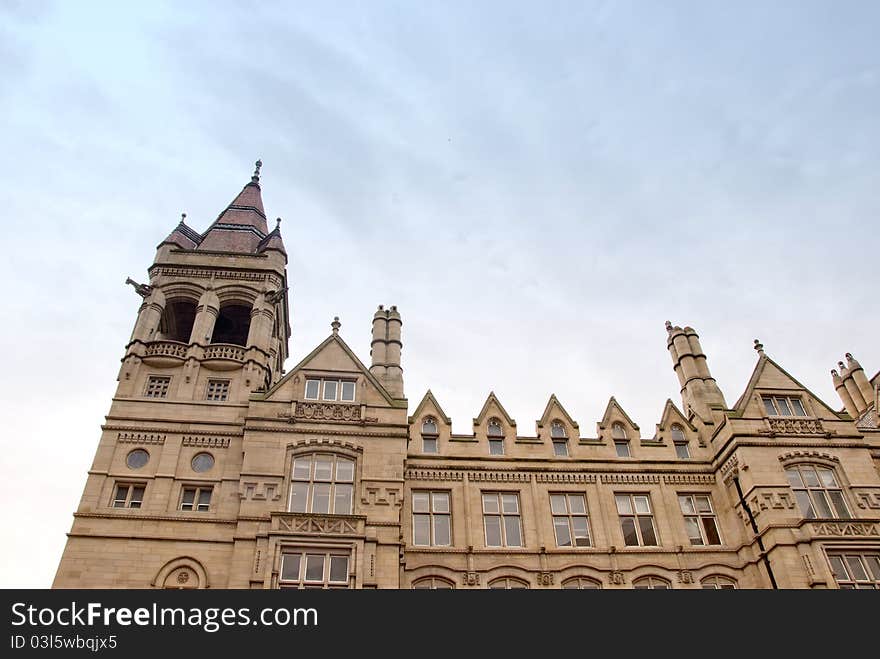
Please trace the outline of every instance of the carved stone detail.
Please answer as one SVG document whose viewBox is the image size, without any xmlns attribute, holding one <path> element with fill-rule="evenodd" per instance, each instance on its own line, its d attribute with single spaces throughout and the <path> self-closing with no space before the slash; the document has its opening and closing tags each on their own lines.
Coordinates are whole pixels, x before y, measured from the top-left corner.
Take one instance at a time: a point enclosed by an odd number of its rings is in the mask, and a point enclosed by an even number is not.
<svg viewBox="0 0 880 659">
<path fill-rule="evenodd" d="M 145 444 L 160 445 L 165 443 L 166 435 L 155 434 L 151 433 L 142 433 L 120 432 L 117 436 L 117 443 L 128 443 Z"/>
<path fill-rule="evenodd" d="M 407 480 L 438 481 L 463 481 L 463 473 L 458 471 L 453 471 L 437 469 L 408 469 L 405 476 Z"/>
<path fill-rule="evenodd" d="M 540 473 L 535 476 L 536 482 L 547 483 L 596 483 L 596 474 L 570 473 Z"/>
<path fill-rule="evenodd" d="M 660 479 L 659 475 L 653 474 L 641 474 L 635 473 L 631 474 L 619 473 L 614 473 L 610 474 L 601 474 L 601 482 L 604 484 L 660 484 Z"/>
<path fill-rule="evenodd" d="M 391 505 L 398 506 L 402 504 L 402 497 L 400 488 L 392 486 L 364 485 L 362 491 L 361 503 L 367 505 Z"/>
<path fill-rule="evenodd" d="M 464 573 L 462 579 L 463 585 L 468 586 L 478 586 L 480 583 L 480 574 L 474 571 L 469 571 Z"/>
<path fill-rule="evenodd" d="M 776 491 L 772 490 L 755 493 L 749 501 L 752 512 L 755 517 L 758 517 L 762 511 L 770 509 L 789 510 L 796 508 L 790 491 Z"/>
<path fill-rule="evenodd" d="M 510 471 L 506 472 L 494 471 L 496 472 L 474 472 L 469 475 L 470 480 L 474 481 L 505 482 L 518 482 L 525 483 L 530 481 L 530 475 L 523 473 Z"/>
<path fill-rule="evenodd" d="M 677 572 L 678 582 L 688 584 L 694 583 L 694 579 L 691 570 L 686 569 L 682 569 Z"/>
<path fill-rule="evenodd" d="M 778 459 L 782 462 L 805 459 L 821 459 L 835 462 L 839 462 L 839 458 L 836 456 L 816 450 L 799 450 L 795 451 L 791 451 L 781 454 Z"/>
<path fill-rule="evenodd" d="M 188 446 L 210 448 L 228 448 L 231 440 L 227 437 L 196 436 L 188 435 L 184 435 L 182 441 L 182 446 Z"/>
<path fill-rule="evenodd" d="M 554 582 L 554 576 L 552 572 L 539 572 L 537 579 L 539 585 L 546 586 L 551 586 Z"/>
<path fill-rule="evenodd" d="M 871 522 L 863 522 L 850 521 L 846 522 L 809 522 L 809 528 L 814 536 L 822 536 L 845 537 L 851 536 L 872 537 L 880 536 L 877 523 Z"/>
<path fill-rule="evenodd" d="M 341 516 L 287 513 L 272 513 L 272 531 L 280 533 L 326 535 L 364 535 L 364 518 L 353 516 Z"/>
<path fill-rule="evenodd" d="M 857 502 L 857 506 L 862 509 L 880 509 L 880 492 L 872 492 L 854 489 L 853 494 Z"/>
<path fill-rule="evenodd" d="M 241 500 L 264 501 L 279 501 L 282 495 L 280 482 L 243 482 L 239 495 Z"/>
<path fill-rule="evenodd" d="M 682 484 L 686 485 L 695 484 L 715 484 L 715 476 L 712 474 L 665 474 L 663 477 L 663 482 L 667 484 Z"/>
<path fill-rule="evenodd" d="M 826 431 L 819 419 L 787 418 L 767 418 L 770 436 L 778 434 L 789 435 L 802 435 L 806 434 L 815 435 L 825 435 Z"/>
<path fill-rule="evenodd" d="M 368 420 L 362 414 L 363 406 L 351 404 L 316 402 L 296 402 L 292 415 L 287 415 L 293 420 L 299 419 L 306 420 L 360 422 Z"/>
<path fill-rule="evenodd" d="M 625 583 L 625 577 L 623 572 L 619 570 L 613 570 L 610 575 L 610 583 L 617 585 L 621 585 Z"/>
</svg>

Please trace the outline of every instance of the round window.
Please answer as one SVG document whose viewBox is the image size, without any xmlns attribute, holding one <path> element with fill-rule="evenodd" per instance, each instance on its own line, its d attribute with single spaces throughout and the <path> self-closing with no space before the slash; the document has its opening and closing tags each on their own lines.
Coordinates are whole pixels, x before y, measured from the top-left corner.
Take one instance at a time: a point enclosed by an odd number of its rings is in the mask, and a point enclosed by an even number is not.
<svg viewBox="0 0 880 659">
<path fill-rule="evenodd" d="M 127 466 L 132 469 L 137 469 L 141 468 L 147 464 L 149 460 L 149 453 L 142 449 L 135 449 L 128 453 L 126 460 Z"/>
<path fill-rule="evenodd" d="M 214 465 L 214 459 L 212 455 L 208 453 L 199 453 L 192 458 L 192 469 L 196 472 L 205 472 L 211 469 Z"/>
</svg>

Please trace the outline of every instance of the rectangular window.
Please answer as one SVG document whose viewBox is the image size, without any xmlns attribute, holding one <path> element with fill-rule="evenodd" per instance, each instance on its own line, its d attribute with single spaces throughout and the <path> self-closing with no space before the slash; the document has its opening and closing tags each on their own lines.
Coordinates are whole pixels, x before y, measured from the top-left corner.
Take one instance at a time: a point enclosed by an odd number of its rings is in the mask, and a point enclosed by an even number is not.
<svg viewBox="0 0 880 659">
<path fill-rule="evenodd" d="M 581 494 L 561 493 L 550 495 L 551 510 L 557 546 L 562 547 L 589 547 L 591 544 L 585 496 Z"/>
<path fill-rule="evenodd" d="M 482 493 L 486 547 L 523 547 L 523 542 L 518 493 Z"/>
<path fill-rule="evenodd" d="M 421 546 L 451 546 L 451 517 L 450 492 L 422 491 L 412 493 L 413 527 L 413 544 Z"/>
<path fill-rule="evenodd" d="M 279 582 L 280 588 L 349 588 L 349 568 L 350 554 L 314 548 L 300 550 L 296 549 L 283 550 Z"/>
<path fill-rule="evenodd" d="M 489 439 L 489 455 L 504 455 L 504 443 L 502 439 Z"/>
<path fill-rule="evenodd" d="M 207 388 L 206 399 L 212 401 L 226 401 L 228 397 L 230 382 L 229 380 L 212 380 L 208 380 Z"/>
<path fill-rule="evenodd" d="M 289 507 L 289 512 L 348 515 L 352 513 L 352 504 L 354 469 L 354 461 L 345 457 L 328 454 L 310 454 L 295 457 L 293 461 Z"/>
<path fill-rule="evenodd" d="M 170 376 L 150 376 L 148 379 L 145 391 L 145 397 L 160 398 L 165 398 L 167 395 L 171 380 Z"/>
<path fill-rule="evenodd" d="M 321 381 L 316 379 L 307 379 L 306 382 L 305 399 L 310 400 L 317 400 L 319 397 Z"/>
<path fill-rule="evenodd" d="M 337 393 L 338 381 L 332 380 L 323 380 L 323 399 L 327 401 L 335 401 L 337 398 Z"/>
<path fill-rule="evenodd" d="M 806 411 L 799 397 L 789 396 L 763 395 L 762 399 L 766 412 L 768 416 L 799 416 L 803 417 L 807 416 Z"/>
<path fill-rule="evenodd" d="M 675 448 L 676 454 L 679 459 L 690 459 L 689 445 L 685 442 L 675 442 Z"/>
<path fill-rule="evenodd" d="M 629 441 L 615 441 L 615 447 L 617 456 L 626 458 L 631 457 L 630 452 L 629 445 Z"/>
<path fill-rule="evenodd" d="M 355 400 L 355 383 L 350 381 L 341 381 L 341 396 L 340 400 L 350 402 Z"/>
<path fill-rule="evenodd" d="M 834 577 L 840 589 L 880 589 L 880 552 L 853 552 L 839 553 L 835 552 L 827 554 Z"/>
<path fill-rule="evenodd" d="M 615 500 L 620 520 L 625 543 L 626 546 L 657 546 L 658 544 L 649 496 L 645 494 L 615 494 Z"/>
<path fill-rule="evenodd" d="M 567 457 L 569 454 L 568 448 L 568 444 L 567 440 L 553 440 L 554 456 Z"/>
<path fill-rule="evenodd" d="M 314 378 L 306 380 L 305 397 L 306 400 L 316 400 L 354 402 L 356 395 L 356 383 L 352 381 L 333 379 L 321 379 Z"/>
<path fill-rule="evenodd" d="M 212 492 L 212 487 L 207 487 L 201 486 L 199 487 L 184 487 L 182 491 L 180 510 L 187 511 L 195 511 L 204 512 L 209 510 Z"/>
<path fill-rule="evenodd" d="M 438 442 L 437 438 L 428 438 L 426 437 L 422 439 L 423 443 L 423 453 L 438 453 Z"/>
<path fill-rule="evenodd" d="M 685 525 L 691 544 L 696 546 L 721 544 L 716 517 L 708 495 L 698 494 L 679 495 L 680 508 L 684 516 Z"/>
<path fill-rule="evenodd" d="M 133 508 L 131 509 L 141 508 L 146 485 L 141 484 L 119 483 L 115 488 L 112 507 L 117 508 Z"/>
</svg>

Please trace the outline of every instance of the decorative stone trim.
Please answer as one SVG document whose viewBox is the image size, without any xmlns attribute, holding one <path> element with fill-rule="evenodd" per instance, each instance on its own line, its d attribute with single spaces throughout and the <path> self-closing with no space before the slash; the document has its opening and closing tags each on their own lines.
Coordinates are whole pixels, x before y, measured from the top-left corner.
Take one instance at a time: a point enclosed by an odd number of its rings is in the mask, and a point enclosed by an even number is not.
<svg viewBox="0 0 880 659">
<path fill-rule="evenodd" d="M 792 451 L 781 454 L 778 458 L 780 462 L 786 462 L 809 459 L 820 459 L 839 463 L 839 458 L 833 455 L 815 450 L 804 450 L 800 451 Z"/>
<path fill-rule="evenodd" d="M 300 402 L 294 401 L 292 412 L 282 412 L 281 416 L 286 416 L 293 420 L 325 421 L 366 422 L 364 405 L 318 402 Z"/>
<path fill-rule="evenodd" d="M 813 536 L 848 537 L 856 536 L 859 537 L 876 537 L 880 536 L 877 523 L 873 522 L 853 521 L 844 521 L 836 522 L 824 521 L 818 522 L 814 521 L 808 523 L 807 527 Z"/>
<path fill-rule="evenodd" d="M 683 485 L 712 484 L 716 483 L 714 474 L 665 474 L 663 477 L 663 482 L 667 484 L 685 484 Z"/>
<path fill-rule="evenodd" d="M 279 501 L 282 495 L 280 482 L 256 482 L 242 481 L 239 493 L 240 500 L 267 501 Z"/>
<path fill-rule="evenodd" d="M 179 428 L 169 428 L 147 427 L 108 424 L 100 426 L 102 430 L 109 431 L 114 430 L 147 433 L 177 434 L 183 431 Z M 242 437 L 244 432 L 240 429 L 236 431 L 227 431 L 211 430 L 204 433 L 213 436 L 236 437 Z M 187 430 L 188 434 L 197 434 L 197 431 Z"/>
<path fill-rule="evenodd" d="M 182 446 L 187 446 L 211 448 L 228 448 L 230 444 L 230 439 L 227 437 L 218 437 L 202 436 L 184 435 L 182 441 Z"/>
<path fill-rule="evenodd" d="M 868 488 L 853 488 L 851 491 L 857 503 L 857 506 L 862 509 L 880 509 L 880 492 L 876 491 L 866 491 Z M 880 490 L 880 488 L 869 488 L 872 490 Z"/>
<path fill-rule="evenodd" d="M 546 586 L 551 586 L 554 582 L 554 574 L 551 572 L 540 572 L 537 576 L 537 580 L 539 585 Z"/>
<path fill-rule="evenodd" d="M 379 486 L 372 486 L 364 485 L 362 489 L 361 503 L 365 505 L 391 505 L 398 506 L 402 505 L 402 496 L 401 489 L 397 487 Z"/>
<path fill-rule="evenodd" d="M 677 577 L 679 583 L 691 584 L 695 582 L 691 570 L 686 569 L 682 569 L 677 572 Z"/>
<path fill-rule="evenodd" d="M 463 472 L 456 471 L 421 469 L 407 469 L 405 475 L 406 480 L 437 481 L 463 481 Z"/>
<path fill-rule="evenodd" d="M 517 472 L 477 472 L 469 473 L 469 479 L 476 482 L 516 482 L 525 483 L 530 482 L 531 478 L 529 474 Z"/>
<path fill-rule="evenodd" d="M 596 474 L 572 473 L 540 473 L 535 475 L 535 480 L 540 483 L 596 483 Z"/>
<path fill-rule="evenodd" d="M 221 524 L 230 524 L 234 525 L 238 523 L 239 519 L 223 519 L 207 517 L 145 514 L 131 514 L 97 513 L 75 512 L 73 517 L 82 518 L 96 518 L 113 519 L 117 520 L 124 519 L 136 521 L 146 520 L 153 521 L 167 521 L 190 522 Z"/>
<path fill-rule="evenodd" d="M 350 442 L 335 439 L 310 437 L 310 438 L 300 440 L 292 442 L 287 445 L 288 449 L 316 448 L 323 449 L 330 449 L 334 448 L 345 449 L 359 453 L 363 453 L 363 447 Z"/>
<path fill-rule="evenodd" d="M 633 473 L 631 474 L 617 473 L 611 474 L 601 474 L 601 482 L 604 484 L 660 484 L 660 479 L 659 475 L 653 474 L 647 474 Z"/>
<path fill-rule="evenodd" d="M 615 585 L 621 585 L 625 583 L 625 577 L 623 572 L 619 570 L 615 570 L 610 573 L 610 582 Z"/>
<path fill-rule="evenodd" d="M 787 418 L 767 418 L 768 431 L 770 436 L 781 435 L 818 435 L 823 436 L 833 434 L 833 432 L 827 432 L 819 419 Z"/>
<path fill-rule="evenodd" d="M 271 533 L 278 534 L 338 535 L 364 535 L 365 516 L 346 516 L 297 513 L 271 513 Z"/>
<path fill-rule="evenodd" d="M 281 284 L 281 278 L 273 273 L 260 273 L 237 271 L 159 266 L 153 266 L 148 271 L 151 279 L 157 276 L 180 277 L 191 278 L 240 280 L 256 282 L 264 282 Z"/>
<path fill-rule="evenodd" d="M 156 445 L 161 445 L 165 443 L 166 435 L 161 435 L 153 433 L 143 433 L 121 432 L 117 434 L 117 443 L 130 443 Z"/>
<path fill-rule="evenodd" d="M 480 583 L 480 574 L 474 571 L 469 571 L 464 573 L 462 578 L 462 582 L 464 586 L 478 586 Z"/>
</svg>

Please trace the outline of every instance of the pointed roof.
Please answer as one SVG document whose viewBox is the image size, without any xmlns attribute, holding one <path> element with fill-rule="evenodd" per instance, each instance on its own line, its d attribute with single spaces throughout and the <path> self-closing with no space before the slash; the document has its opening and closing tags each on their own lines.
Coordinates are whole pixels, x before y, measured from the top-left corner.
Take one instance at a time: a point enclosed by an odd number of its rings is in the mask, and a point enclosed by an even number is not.
<svg viewBox="0 0 880 659">
<path fill-rule="evenodd" d="M 214 222 L 203 235 L 199 249 L 215 251 L 226 251 L 252 253 L 256 252 L 259 245 L 267 237 L 268 231 L 259 182 L 259 173 L 262 163 L 258 159 L 254 174 L 251 179 Z"/>
<path fill-rule="evenodd" d="M 553 393 L 551 395 L 541 417 L 537 422 L 537 428 L 542 428 L 548 423 L 552 421 L 551 414 L 554 408 L 558 410 L 563 417 L 575 431 L 579 431 L 579 426 L 577 422 L 575 422 L 561 403 Z"/>
<path fill-rule="evenodd" d="M 200 243 L 202 239 L 201 235 L 185 223 L 186 213 L 182 213 L 180 221 L 173 231 L 160 243 L 160 246 L 167 243 L 176 245 L 185 249 L 193 249 Z"/>
<path fill-rule="evenodd" d="M 516 422 L 511 418 L 492 390 L 487 398 L 477 417 L 473 419 L 473 424 L 475 427 L 481 425 L 487 418 L 490 406 L 494 403 L 508 425 L 515 430 L 516 426 Z"/>
<path fill-rule="evenodd" d="M 280 229 L 281 217 L 276 218 L 276 227 L 266 237 L 262 239 L 257 247 L 257 252 L 261 253 L 267 250 L 277 250 L 286 256 L 287 253 L 282 240 Z"/>
<path fill-rule="evenodd" d="M 639 427 L 630 417 L 616 400 L 616 399 L 613 395 L 609 400 L 602 418 L 598 425 L 601 430 L 607 427 L 611 418 L 612 409 L 617 409 L 620 414 L 630 425 L 634 430 L 639 431 Z"/>
<path fill-rule="evenodd" d="M 415 409 L 412 415 L 408 416 L 408 421 L 411 423 L 421 415 L 424 409 L 430 405 L 442 419 L 445 424 L 451 427 L 452 421 L 450 417 L 448 417 L 434 396 L 431 390 L 429 389 Z"/>
</svg>

